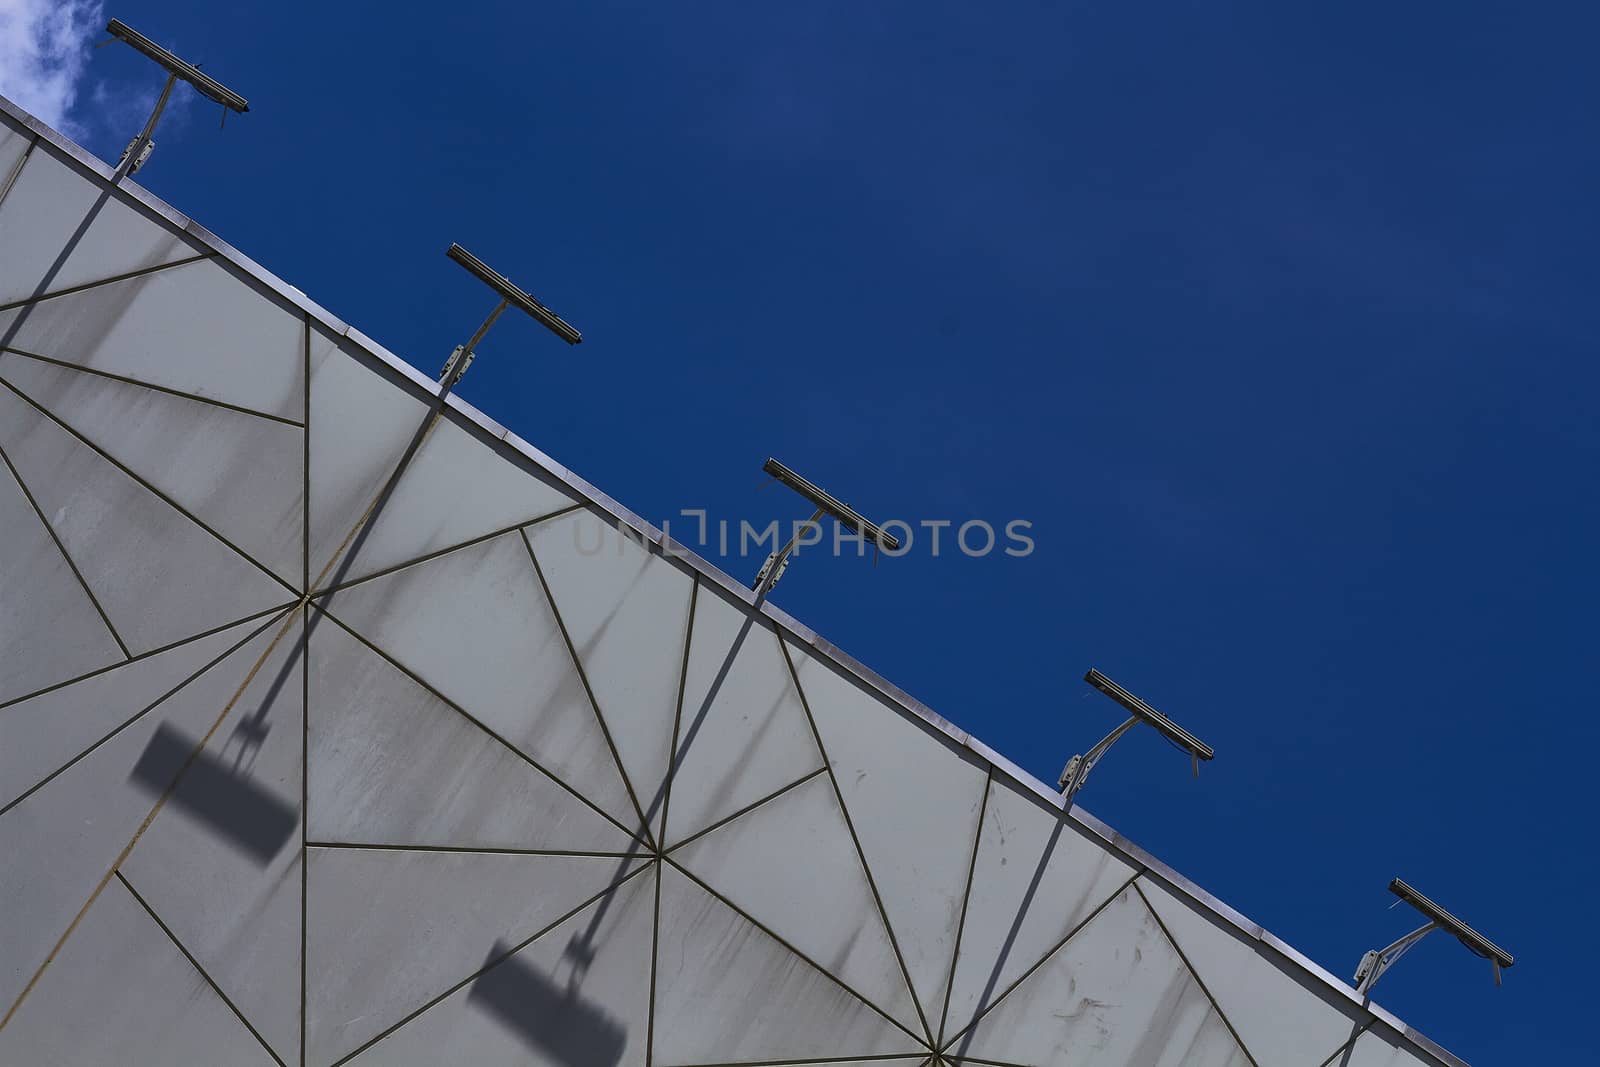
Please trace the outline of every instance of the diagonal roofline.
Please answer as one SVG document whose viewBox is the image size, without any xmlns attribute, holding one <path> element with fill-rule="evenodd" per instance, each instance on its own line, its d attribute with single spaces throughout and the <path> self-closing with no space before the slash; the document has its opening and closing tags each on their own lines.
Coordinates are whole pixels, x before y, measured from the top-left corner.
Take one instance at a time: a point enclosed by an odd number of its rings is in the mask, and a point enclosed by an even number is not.
<svg viewBox="0 0 1600 1067">
<path fill-rule="evenodd" d="M 1471 1066 L 1377 1004 L 1364 1000 L 1353 988 L 1282 939 L 1263 928 L 1074 803 L 1065 819 L 1138 870 L 1154 877 L 1245 939 L 1260 945 L 1358 1014 L 1370 1015 L 1379 1027 L 1446 1067 Z M 118 194 L 155 215 L 309 317 L 328 332 L 374 358 L 429 395 L 437 397 L 439 384 L 189 217 L 126 178 L 117 186 Z M 1060 793 L 858 660 L 770 601 L 760 603 L 759 612 L 786 634 L 940 734 L 992 766 L 994 770 L 1058 811 L 1064 806 Z M 451 392 L 445 406 L 494 440 L 506 445 L 547 472 L 583 500 L 689 566 L 698 575 L 748 607 L 756 607 L 754 593 L 744 585 L 460 397 Z M 40 140 L 79 165 L 105 189 L 114 169 L 1 94 L 0 111 Z"/>
</svg>

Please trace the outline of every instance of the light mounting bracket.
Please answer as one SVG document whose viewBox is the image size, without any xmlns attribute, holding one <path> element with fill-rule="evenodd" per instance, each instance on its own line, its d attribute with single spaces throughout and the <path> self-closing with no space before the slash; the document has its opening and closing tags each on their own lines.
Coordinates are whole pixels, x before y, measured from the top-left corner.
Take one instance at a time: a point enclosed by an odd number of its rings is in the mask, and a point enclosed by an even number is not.
<svg viewBox="0 0 1600 1067">
<path fill-rule="evenodd" d="M 515 307 L 536 320 L 567 343 L 575 345 L 582 342 L 582 334 L 500 273 L 457 243 L 452 243 L 447 252 L 448 257 L 500 295 L 501 300 L 466 343 L 455 348 L 445 363 L 439 377 L 443 393 L 448 393 L 459 381 L 475 358 L 477 346 L 502 313 L 509 307 Z"/>
<path fill-rule="evenodd" d="M 1398 878 L 1394 878 L 1389 885 L 1390 892 L 1423 914 L 1430 921 L 1382 949 L 1369 951 L 1362 958 L 1353 980 L 1358 994 L 1367 996 L 1380 977 L 1412 947 L 1431 931 L 1441 929 L 1453 935 L 1474 954 L 1491 961 L 1496 985 L 1500 985 L 1502 969 L 1514 965 L 1514 958 L 1468 925 Z"/>
<path fill-rule="evenodd" d="M 875 549 L 897 550 L 902 546 L 900 540 L 863 516 L 853 508 L 770 456 L 763 466 L 763 471 L 812 503 L 815 509 L 810 517 L 796 527 L 788 542 L 768 556 L 751 585 L 758 603 L 764 599 L 782 576 L 799 545 L 802 532 L 816 527 L 822 518 L 829 517 L 873 543 Z"/>
<path fill-rule="evenodd" d="M 1153 727 L 1171 742 L 1189 752 L 1197 776 L 1200 761 L 1214 759 L 1214 750 L 1182 727 L 1092 667 L 1084 676 L 1085 681 L 1111 698 L 1130 712 L 1130 717 L 1084 754 L 1073 756 L 1066 764 L 1058 780 L 1058 787 L 1062 792 L 1065 808 L 1070 809 L 1076 794 L 1083 786 L 1089 774 L 1115 742 L 1136 725 L 1144 723 Z"/>
<path fill-rule="evenodd" d="M 125 149 L 113 174 L 113 183 L 136 172 L 149 159 L 154 147 L 153 132 L 170 99 L 171 92 L 177 81 L 185 81 L 204 97 L 222 105 L 224 118 L 229 110 L 242 114 L 249 110 L 248 102 L 241 96 L 199 70 L 198 66 L 189 63 L 115 17 L 105 27 L 114 40 L 120 40 L 155 62 L 168 72 L 167 81 L 146 124 Z"/>
</svg>

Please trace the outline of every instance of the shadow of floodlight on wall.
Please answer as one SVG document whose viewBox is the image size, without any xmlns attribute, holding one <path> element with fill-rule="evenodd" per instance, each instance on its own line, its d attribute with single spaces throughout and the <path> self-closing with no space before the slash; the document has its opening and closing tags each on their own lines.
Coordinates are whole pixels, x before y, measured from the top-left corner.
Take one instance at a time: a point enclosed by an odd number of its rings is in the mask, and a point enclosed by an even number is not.
<svg viewBox="0 0 1600 1067">
<path fill-rule="evenodd" d="M 299 824 L 296 810 L 245 776 L 246 769 L 204 751 L 196 751 L 199 744 L 165 723 L 159 726 L 130 774 L 130 779 L 157 797 L 173 787 L 171 802 L 217 832 L 264 866 L 287 844 Z"/>
<path fill-rule="evenodd" d="M 483 1007 L 532 1047 L 568 1067 L 616 1067 L 627 1044 L 627 1030 L 620 1022 L 580 996 L 573 985 L 565 986 L 514 956 L 502 959 L 514 946 L 497 942 L 488 954 L 487 970 L 474 981 L 468 1000 Z"/>
</svg>

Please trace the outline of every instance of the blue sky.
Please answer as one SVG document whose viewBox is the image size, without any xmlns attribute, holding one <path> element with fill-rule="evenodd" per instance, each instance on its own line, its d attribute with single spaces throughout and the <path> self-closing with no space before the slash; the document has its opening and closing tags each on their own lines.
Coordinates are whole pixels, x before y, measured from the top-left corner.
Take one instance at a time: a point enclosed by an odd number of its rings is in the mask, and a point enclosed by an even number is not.
<svg viewBox="0 0 1600 1067">
<path fill-rule="evenodd" d="M 319 8 L 128 2 L 111 12 L 193 59 L 253 102 L 220 133 L 214 106 L 190 99 L 165 120 L 141 182 L 430 374 L 488 311 L 489 297 L 441 254 L 454 239 L 499 266 L 586 333 L 570 350 L 524 319 L 502 322 L 460 389 L 465 397 L 655 522 L 695 507 L 730 522 L 801 518 L 805 507 L 759 474 L 771 453 L 880 518 L 1030 521 L 1037 550 L 1025 559 L 914 551 L 883 563 L 802 555 L 772 599 L 1045 780 L 1120 720 L 1079 678 L 1093 664 L 1186 724 L 1218 750 L 1196 782 L 1182 756 L 1136 731 L 1113 752 L 1082 796 L 1083 805 L 1338 974 L 1412 925 L 1384 890 L 1400 874 L 1518 955 L 1504 987 L 1449 938 L 1430 938 L 1382 982 L 1381 1002 L 1473 1063 L 1571 1063 L 1590 1059 L 1595 841 L 1596 458 L 1600 459 L 1593 41 L 1600 17 L 1582 6 L 1171 4 L 319 4 Z M 137 129 L 160 76 L 130 49 L 91 54 L 65 119 L 92 150 L 112 159 Z M 761 560 L 732 558 L 727 568 L 747 578 Z"/>
</svg>

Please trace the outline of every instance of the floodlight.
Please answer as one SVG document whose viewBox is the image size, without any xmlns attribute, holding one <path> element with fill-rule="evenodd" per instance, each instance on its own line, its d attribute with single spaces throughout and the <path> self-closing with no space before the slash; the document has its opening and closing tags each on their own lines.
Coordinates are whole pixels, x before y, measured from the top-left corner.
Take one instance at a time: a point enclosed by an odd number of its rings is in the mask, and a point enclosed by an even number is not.
<svg viewBox="0 0 1600 1067">
<path fill-rule="evenodd" d="M 188 82 L 202 95 L 222 105 L 224 121 L 228 110 L 243 113 L 249 110 L 247 101 L 198 69 L 114 17 L 105 27 L 114 40 L 121 40 L 156 62 L 168 72 L 168 78 L 144 127 L 129 143 L 124 150 L 112 177 L 113 184 L 134 173 L 147 162 L 155 146 L 153 135 L 157 124 L 168 102 L 175 83 L 180 80 Z"/>
<path fill-rule="evenodd" d="M 786 544 L 769 555 L 752 584 L 759 603 L 769 593 L 783 575 L 798 544 L 802 530 L 814 526 L 825 514 L 873 542 L 876 547 L 896 551 L 902 546 L 899 539 L 868 520 L 846 504 L 770 456 L 763 466 L 764 472 L 796 492 L 813 504 L 815 509 L 811 517 L 799 526 Z"/>
<path fill-rule="evenodd" d="M 1391 881 L 1389 888 L 1391 892 L 1431 919 L 1440 927 L 1453 935 L 1474 953 L 1492 960 L 1500 967 L 1507 968 L 1514 964 L 1514 957 L 1499 948 L 1463 922 L 1400 879 L 1396 878 Z"/>
<path fill-rule="evenodd" d="M 1429 922 L 1382 949 L 1369 951 L 1362 958 L 1354 979 L 1358 993 L 1367 994 L 1382 974 L 1423 937 L 1434 929 L 1442 929 L 1455 937 L 1474 954 L 1491 961 L 1496 984 L 1500 984 L 1501 970 L 1513 965 L 1515 959 L 1466 924 L 1400 879 L 1395 877 L 1388 886 L 1391 892 L 1423 914 Z"/>
<path fill-rule="evenodd" d="M 763 471 L 809 500 L 821 511 L 884 548 L 893 551 L 902 547 L 899 539 L 881 529 L 844 503 L 773 458 L 768 458 L 763 467 Z"/>
<path fill-rule="evenodd" d="M 1093 768 L 1117 740 L 1130 729 L 1140 723 L 1148 724 L 1173 743 L 1189 752 L 1197 775 L 1199 761 L 1214 759 L 1214 750 L 1196 737 L 1092 667 L 1084 677 L 1085 681 L 1110 697 L 1130 712 L 1130 717 L 1083 755 L 1075 755 L 1067 762 L 1057 782 L 1068 808 Z"/>
<path fill-rule="evenodd" d="M 215 80 L 116 18 L 112 18 L 105 29 L 115 38 L 123 41 L 161 65 L 172 76 L 189 83 L 203 96 L 237 113 L 243 113 L 249 110 L 247 101 Z"/>
<path fill-rule="evenodd" d="M 1084 677 L 1085 681 L 1110 697 L 1139 719 L 1153 727 L 1177 745 L 1189 751 L 1199 759 L 1210 761 L 1214 758 L 1214 750 L 1151 706 L 1096 670 L 1091 668 Z"/>
<path fill-rule="evenodd" d="M 458 244 L 453 243 L 447 251 L 449 257 L 498 293 L 506 302 L 531 316 L 571 345 L 581 343 L 582 336 L 580 332 L 544 306 L 528 293 L 515 285 L 508 279 Z"/>
</svg>

